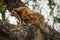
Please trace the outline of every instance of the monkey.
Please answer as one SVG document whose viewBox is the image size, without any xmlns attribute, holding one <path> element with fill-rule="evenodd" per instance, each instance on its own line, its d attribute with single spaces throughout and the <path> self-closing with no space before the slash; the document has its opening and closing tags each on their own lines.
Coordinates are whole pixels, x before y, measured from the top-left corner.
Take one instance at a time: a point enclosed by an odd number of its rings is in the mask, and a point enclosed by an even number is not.
<svg viewBox="0 0 60 40">
<path fill-rule="evenodd" d="M 26 7 L 18 7 L 20 8 L 16 8 L 12 10 L 13 15 L 18 18 L 20 22 L 19 25 L 22 25 L 24 23 L 25 24 L 22 18 L 24 18 L 26 14 L 32 14 L 33 12 L 33 11 Z"/>
<path fill-rule="evenodd" d="M 22 25 L 27 25 L 29 23 L 33 23 L 31 24 L 37 23 L 35 24 L 40 23 L 43 21 L 44 21 L 44 16 L 37 12 L 34 13 L 33 11 L 28 8 L 24 7 L 18 7 L 20 8 L 16 8 L 12 10 L 12 11 L 14 15 L 14 16 L 18 18 L 20 22 L 20 25 L 24 26 Z"/>
</svg>

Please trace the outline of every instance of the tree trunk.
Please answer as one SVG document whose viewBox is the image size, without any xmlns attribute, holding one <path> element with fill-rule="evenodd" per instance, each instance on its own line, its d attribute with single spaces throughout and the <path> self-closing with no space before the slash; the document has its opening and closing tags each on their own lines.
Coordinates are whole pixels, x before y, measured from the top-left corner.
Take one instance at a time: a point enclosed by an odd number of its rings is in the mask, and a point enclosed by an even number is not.
<svg viewBox="0 0 60 40">
<path fill-rule="evenodd" d="M 6 21 L 5 20 L 5 10 L 2 14 L 2 20 Z"/>
</svg>

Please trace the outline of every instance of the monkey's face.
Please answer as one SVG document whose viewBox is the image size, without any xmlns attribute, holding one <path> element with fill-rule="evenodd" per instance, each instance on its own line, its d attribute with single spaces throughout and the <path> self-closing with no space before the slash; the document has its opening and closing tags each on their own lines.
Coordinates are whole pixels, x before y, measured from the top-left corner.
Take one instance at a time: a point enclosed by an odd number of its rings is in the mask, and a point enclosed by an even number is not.
<svg viewBox="0 0 60 40">
<path fill-rule="evenodd" d="M 21 17 L 22 13 L 22 11 L 18 9 L 13 9 L 12 11 L 13 15 L 15 15 Z"/>
<path fill-rule="evenodd" d="M 23 20 L 27 20 L 27 17 L 25 13 L 23 12 L 22 11 L 22 10 L 13 9 L 12 12 L 14 16 L 18 18 L 22 18 Z"/>
<path fill-rule="evenodd" d="M 26 8 L 24 7 L 18 7 L 20 8 L 15 8 L 14 11 L 21 13 L 25 11 Z"/>
<path fill-rule="evenodd" d="M 13 15 L 17 17 L 18 14 L 17 14 L 16 10 L 13 9 L 12 12 Z"/>
</svg>

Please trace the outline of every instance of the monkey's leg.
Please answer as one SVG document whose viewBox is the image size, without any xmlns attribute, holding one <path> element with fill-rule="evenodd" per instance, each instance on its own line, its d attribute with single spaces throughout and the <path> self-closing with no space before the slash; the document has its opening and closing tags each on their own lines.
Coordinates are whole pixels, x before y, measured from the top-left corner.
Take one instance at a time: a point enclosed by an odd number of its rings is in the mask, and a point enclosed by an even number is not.
<svg viewBox="0 0 60 40">
<path fill-rule="evenodd" d="M 18 26 L 22 26 L 26 25 L 25 21 L 23 20 L 18 16 L 19 20 L 19 22 Z"/>
<path fill-rule="evenodd" d="M 22 25 L 22 26 L 26 26 L 26 22 L 23 20 L 21 21 Z"/>
</svg>

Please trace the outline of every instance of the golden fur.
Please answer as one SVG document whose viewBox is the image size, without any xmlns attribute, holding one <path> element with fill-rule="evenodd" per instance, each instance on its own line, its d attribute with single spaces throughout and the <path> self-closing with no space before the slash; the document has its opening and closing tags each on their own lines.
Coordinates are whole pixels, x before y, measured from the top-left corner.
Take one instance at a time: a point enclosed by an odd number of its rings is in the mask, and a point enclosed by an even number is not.
<svg viewBox="0 0 60 40">
<path fill-rule="evenodd" d="M 34 23 L 41 23 L 39 22 L 44 21 L 44 19 L 43 15 L 42 15 L 39 13 L 35 13 L 31 10 L 29 8 L 23 7 L 18 7 L 20 8 L 16 8 L 12 10 L 13 15 L 19 19 L 20 23 L 20 25 L 24 26 L 22 25 L 28 25 L 29 22 Z"/>
</svg>

